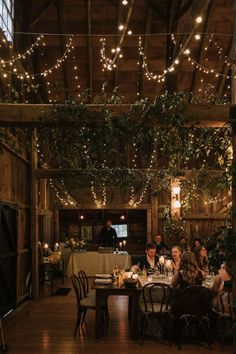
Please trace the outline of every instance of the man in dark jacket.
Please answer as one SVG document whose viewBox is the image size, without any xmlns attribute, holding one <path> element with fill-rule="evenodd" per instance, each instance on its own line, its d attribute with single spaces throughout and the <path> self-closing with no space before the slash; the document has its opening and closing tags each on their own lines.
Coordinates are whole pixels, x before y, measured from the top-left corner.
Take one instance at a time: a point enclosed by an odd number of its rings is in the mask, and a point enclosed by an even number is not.
<svg viewBox="0 0 236 354">
<path fill-rule="evenodd" d="M 107 224 L 101 229 L 100 234 L 100 243 L 102 247 L 115 247 L 117 244 L 117 234 L 115 229 L 113 227 L 112 229 L 112 224 L 111 220 L 109 220 L 105 223 Z"/>
<path fill-rule="evenodd" d="M 156 250 L 156 246 L 152 243 L 148 243 L 146 246 L 145 254 L 140 261 L 139 266 L 140 270 L 142 270 L 145 268 L 146 270 L 150 269 L 154 269 L 155 267 L 155 262 L 156 262 L 155 258 Z"/>
</svg>

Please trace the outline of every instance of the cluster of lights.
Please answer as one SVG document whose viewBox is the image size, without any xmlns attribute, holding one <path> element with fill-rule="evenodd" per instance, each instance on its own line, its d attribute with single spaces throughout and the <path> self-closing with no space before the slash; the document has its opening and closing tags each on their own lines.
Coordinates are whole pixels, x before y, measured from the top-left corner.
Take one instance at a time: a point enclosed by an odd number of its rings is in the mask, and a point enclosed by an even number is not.
<svg viewBox="0 0 236 354">
<path fill-rule="evenodd" d="M 100 61 L 102 64 L 102 71 L 106 71 L 104 70 L 110 71 L 114 70 L 117 66 L 117 62 L 118 60 L 123 58 L 122 48 L 122 44 L 124 39 L 125 34 L 132 35 L 132 30 L 128 29 L 129 20 L 130 18 L 134 2 L 134 0 L 131 0 L 131 4 L 130 5 L 125 23 L 121 23 L 118 25 L 118 29 L 121 33 L 120 39 L 118 45 L 114 48 L 111 49 L 111 57 L 106 56 L 106 39 L 104 38 L 100 38 L 101 45 L 101 49 L 100 51 L 101 57 Z M 127 0 L 123 0 L 121 4 L 125 6 L 129 4 Z"/>
<path fill-rule="evenodd" d="M 58 69 L 59 69 L 62 63 L 67 59 L 68 55 L 74 47 L 73 44 L 72 37 L 70 37 L 69 41 L 66 45 L 66 49 L 62 56 L 58 59 L 57 58 L 56 64 L 55 64 L 49 68 L 41 72 L 37 73 L 31 74 L 27 72 L 23 73 L 24 74 L 19 74 L 16 67 L 13 68 L 13 70 L 7 70 L 3 69 L 4 74 L 3 75 L 4 78 L 7 78 L 7 74 L 15 75 L 18 79 L 22 80 L 27 79 L 33 79 L 37 76 L 42 76 L 46 77 L 47 75 L 51 74 L 53 70 Z"/>
<path fill-rule="evenodd" d="M 204 201 L 204 204 L 209 205 L 207 204 L 221 203 L 225 202 L 228 198 L 232 196 L 231 193 L 231 191 L 228 191 L 228 195 L 224 196 L 225 197 L 220 197 L 220 194 L 219 194 L 216 196 L 211 198 L 207 201 Z"/>
<path fill-rule="evenodd" d="M 150 160 L 149 167 L 147 168 L 147 172 L 148 174 L 146 182 L 144 188 L 137 201 L 134 200 L 135 194 L 134 188 L 132 185 L 131 190 L 131 194 L 129 198 L 129 203 L 128 201 L 129 206 L 135 207 L 141 204 L 148 189 L 150 183 L 151 177 L 150 173 L 156 158 L 156 152 L 157 138 L 155 135 L 153 145 L 154 145 Z"/>
<path fill-rule="evenodd" d="M 31 46 L 31 47 L 27 49 L 24 53 L 19 54 L 16 56 L 12 56 L 12 58 L 7 60 L 1 59 L 1 61 L 0 61 L 3 67 L 4 68 L 7 63 L 9 66 L 13 66 L 15 62 L 20 60 L 22 59 L 24 60 L 29 56 L 34 53 L 34 48 L 39 46 L 40 42 L 44 39 L 44 35 L 40 35 L 36 40 Z M 43 42 L 43 46 L 46 46 L 46 44 L 47 43 Z"/>
<path fill-rule="evenodd" d="M 59 189 L 50 177 L 49 182 L 50 187 L 54 190 L 54 191 L 57 198 L 63 206 L 76 206 L 77 204 L 75 200 L 72 197 L 67 190 L 63 179 L 61 179 L 61 184 Z M 44 169 L 48 169 L 49 167 L 47 163 L 45 162 L 45 158 L 43 154 L 40 150 L 40 146 L 39 144 L 38 137 L 36 137 L 36 145 L 37 151 L 39 154 L 39 161 L 42 166 Z M 63 197 L 62 195 L 63 193 Z"/>
</svg>

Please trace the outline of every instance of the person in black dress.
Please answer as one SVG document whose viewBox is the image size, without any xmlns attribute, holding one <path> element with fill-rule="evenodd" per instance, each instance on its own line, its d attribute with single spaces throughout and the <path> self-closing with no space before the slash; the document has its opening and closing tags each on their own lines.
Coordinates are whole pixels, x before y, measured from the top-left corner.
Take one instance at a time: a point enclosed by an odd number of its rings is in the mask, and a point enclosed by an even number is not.
<svg viewBox="0 0 236 354">
<path fill-rule="evenodd" d="M 115 247 L 117 244 L 117 234 L 115 229 L 113 227 L 112 229 L 112 224 L 111 220 L 107 220 L 106 225 L 101 229 L 100 234 L 100 245 L 103 247 Z"/>
<path fill-rule="evenodd" d="M 156 250 L 157 254 L 162 255 L 162 254 L 166 254 L 168 251 L 169 247 L 166 245 L 165 244 L 162 240 L 162 236 L 160 235 L 155 235 L 153 239 L 153 243 L 156 247 Z"/>
</svg>

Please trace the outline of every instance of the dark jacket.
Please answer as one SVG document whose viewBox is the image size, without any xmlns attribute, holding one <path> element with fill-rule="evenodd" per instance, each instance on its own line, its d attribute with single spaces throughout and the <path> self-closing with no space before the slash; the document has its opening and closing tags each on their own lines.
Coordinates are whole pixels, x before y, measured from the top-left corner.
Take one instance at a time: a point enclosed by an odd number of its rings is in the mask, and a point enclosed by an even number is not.
<svg viewBox="0 0 236 354">
<path fill-rule="evenodd" d="M 101 229 L 100 236 L 100 243 L 102 247 L 115 247 L 117 243 L 117 234 L 115 229 L 111 227 L 111 228 L 104 227 Z"/>
</svg>

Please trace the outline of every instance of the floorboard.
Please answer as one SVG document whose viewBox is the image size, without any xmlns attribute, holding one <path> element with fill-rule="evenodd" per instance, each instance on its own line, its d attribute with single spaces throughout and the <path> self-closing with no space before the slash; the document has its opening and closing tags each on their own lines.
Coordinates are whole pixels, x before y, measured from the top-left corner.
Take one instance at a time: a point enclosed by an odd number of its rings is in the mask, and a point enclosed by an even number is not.
<svg viewBox="0 0 236 354">
<path fill-rule="evenodd" d="M 76 353 L 85 354 L 97 354 L 101 353 L 118 354 L 142 353 L 149 354 L 153 353 L 164 354 L 179 353 L 175 344 L 171 347 L 164 343 L 151 339 L 145 339 L 143 346 L 128 338 L 128 332 L 127 309 L 128 302 L 126 297 L 111 297 L 109 300 L 110 324 L 104 336 L 101 340 L 95 340 L 94 335 L 95 315 L 94 311 L 88 311 L 83 332 L 74 339 L 73 334 L 76 317 L 76 300 L 73 289 L 66 296 L 50 296 L 50 290 L 49 286 L 45 285 L 40 294 L 40 300 L 36 302 L 32 302 L 26 306 L 12 319 L 7 321 L 4 326 L 5 339 L 11 354 L 40 354 L 45 353 L 72 354 Z M 183 344 L 182 353 L 194 354 L 203 353 L 210 353 L 206 345 L 202 346 L 197 344 Z M 214 354 L 221 353 L 219 343 L 215 342 L 213 346 L 213 350 Z M 232 353 L 232 347 L 228 344 L 225 348 L 224 353 Z M 72 287 L 68 278 L 64 287 Z M 58 287 L 63 286 L 58 283 Z"/>
</svg>

